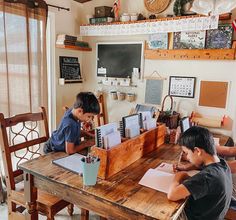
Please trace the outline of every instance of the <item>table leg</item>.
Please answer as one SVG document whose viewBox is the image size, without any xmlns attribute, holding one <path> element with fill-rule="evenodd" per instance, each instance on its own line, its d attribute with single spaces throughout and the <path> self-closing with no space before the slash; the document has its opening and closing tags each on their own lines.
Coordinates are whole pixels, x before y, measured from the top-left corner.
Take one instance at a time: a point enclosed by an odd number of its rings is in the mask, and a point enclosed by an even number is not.
<svg viewBox="0 0 236 220">
<path fill-rule="evenodd" d="M 34 179 L 33 175 L 32 175 L 28 173 L 24 172 L 24 190 L 26 205 L 27 211 L 25 215 L 26 219 L 27 220 L 38 220 L 38 212 L 36 208 L 37 192 L 37 188 L 34 187 Z"/>
<path fill-rule="evenodd" d="M 81 217 L 80 215 L 81 220 L 89 220 L 89 211 L 85 209 L 81 208 Z"/>
</svg>

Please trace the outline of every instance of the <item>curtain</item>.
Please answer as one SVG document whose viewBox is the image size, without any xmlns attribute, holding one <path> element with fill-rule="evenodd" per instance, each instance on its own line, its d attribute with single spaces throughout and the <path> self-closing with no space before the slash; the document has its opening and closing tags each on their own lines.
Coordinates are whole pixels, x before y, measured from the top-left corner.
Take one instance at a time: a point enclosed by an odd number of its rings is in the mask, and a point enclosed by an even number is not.
<svg viewBox="0 0 236 220">
<path fill-rule="evenodd" d="M 22 113 L 33 112 L 38 112 L 40 106 L 44 106 L 47 110 L 47 83 L 46 60 L 46 32 L 47 10 L 47 4 L 42 0 L 0 0 L 0 112 L 4 114 L 7 117 Z M 0 202 L 4 201 L 5 197 L 4 188 L 0 182 Z M 0 180 L 1 182 L 1 175 L 4 180 L 3 163 L 1 156 L 0 154 Z M 13 162 L 16 162 L 13 157 Z"/>
<path fill-rule="evenodd" d="M 46 31 L 47 9 L 47 5 L 45 1 L 41 0 L 0 0 L 0 112 L 4 113 L 5 116 L 10 116 L 23 113 L 39 111 L 39 106 L 43 106 L 47 108 L 47 83 L 46 60 Z"/>
</svg>

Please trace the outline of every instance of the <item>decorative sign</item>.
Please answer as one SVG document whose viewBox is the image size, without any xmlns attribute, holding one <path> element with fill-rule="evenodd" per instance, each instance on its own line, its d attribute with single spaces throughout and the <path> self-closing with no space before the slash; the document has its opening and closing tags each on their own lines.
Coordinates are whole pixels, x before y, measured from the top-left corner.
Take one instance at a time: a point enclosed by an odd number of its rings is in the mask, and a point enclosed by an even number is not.
<svg viewBox="0 0 236 220">
<path fill-rule="evenodd" d="M 159 34 L 155 34 L 149 35 L 149 42 L 148 40 L 149 49 L 168 49 L 168 33 L 157 33 Z"/>
<path fill-rule="evenodd" d="M 78 60 L 78 57 L 67 57 L 61 56 L 59 57 L 60 61 L 60 78 L 64 78 L 65 80 L 65 82 L 80 82 L 82 81 L 80 69 L 80 64 Z"/>
<path fill-rule="evenodd" d="M 169 95 L 178 97 L 193 98 L 194 98 L 195 86 L 196 77 L 188 77 L 174 76 L 170 76 L 169 87 Z"/>
<path fill-rule="evenodd" d="M 218 27 L 219 16 L 209 16 L 207 17 L 195 17 L 185 18 L 187 17 L 176 19 L 156 20 L 140 21 L 127 23 L 123 23 L 119 22 L 112 24 L 90 25 L 80 26 L 80 36 L 104 36 L 125 35 L 150 34 L 176 32 L 189 31 L 217 29 Z"/>
<path fill-rule="evenodd" d="M 219 25 L 218 29 L 213 30 L 209 30 L 207 33 L 206 46 L 206 48 L 214 49 L 229 48 L 229 50 L 232 46 L 233 32 L 233 28 L 231 24 L 222 24 L 224 25 Z"/>
<path fill-rule="evenodd" d="M 173 48 L 176 49 L 204 49 L 205 47 L 205 41 L 206 31 L 193 31 L 189 32 L 175 32 L 174 35 L 174 41 Z"/>
<path fill-rule="evenodd" d="M 145 99 L 145 103 L 150 104 L 161 105 L 162 96 L 163 88 L 163 80 L 157 80 L 147 79 L 146 84 Z"/>
</svg>

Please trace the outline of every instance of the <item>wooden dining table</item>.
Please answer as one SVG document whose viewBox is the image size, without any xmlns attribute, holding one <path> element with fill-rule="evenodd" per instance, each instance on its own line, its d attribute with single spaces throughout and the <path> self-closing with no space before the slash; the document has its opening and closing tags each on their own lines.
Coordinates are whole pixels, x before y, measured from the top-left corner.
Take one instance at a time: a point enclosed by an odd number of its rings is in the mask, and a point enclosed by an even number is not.
<svg viewBox="0 0 236 220">
<path fill-rule="evenodd" d="M 178 145 L 168 144 L 164 144 L 116 174 L 108 179 L 104 180 L 98 178 L 96 186 L 84 186 L 82 176 L 69 171 L 52 163 L 52 160 L 66 156 L 64 152 L 51 153 L 21 164 L 20 167 L 24 172 L 25 190 L 25 197 L 27 206 L 27 210 L 25 214 L 26 219 L 38 220 L 38 213 L 36 209 L 37 189 L 46 191 L 82 208 L 92 211 L 105 218 L 114 220 L 125 219 L 133 220 L 138 219 L 157 219 L 161 220 L 176 219 L 182 210 L 184 206 L 185 201 L 173 202 L 168 200 L 166 194 L 139 184 L 140 180 L 148 169 L 157 167 L 162 162 L 166 162 L 173 163 L 178 161 L 181 149 Z"/>
</svg>

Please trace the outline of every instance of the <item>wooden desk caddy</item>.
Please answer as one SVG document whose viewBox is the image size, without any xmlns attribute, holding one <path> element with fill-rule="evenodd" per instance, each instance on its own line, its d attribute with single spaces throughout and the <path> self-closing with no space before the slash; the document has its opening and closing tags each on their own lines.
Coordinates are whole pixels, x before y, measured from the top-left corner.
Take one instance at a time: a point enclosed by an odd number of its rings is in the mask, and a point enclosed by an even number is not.
<svg viewBox="0 0 236 220">
<path fill-rule="evenodd" d="M 151 130 L 147 131 L 136 137 L 129 139 L 114 147 L 108 150 L 107 150 L 93 146 L 91 149 L 91 153 L 94 155 L 99 156 L 101 161 L 99 170 L 98 177 L 102 179 L 106 179 L 117 173 L 139 159 L 144 155 L 152 151 L 156 148 L 164 143 L 164 140 L 166 128 L 164 124 L 163 124 Z"/>
</svg>

